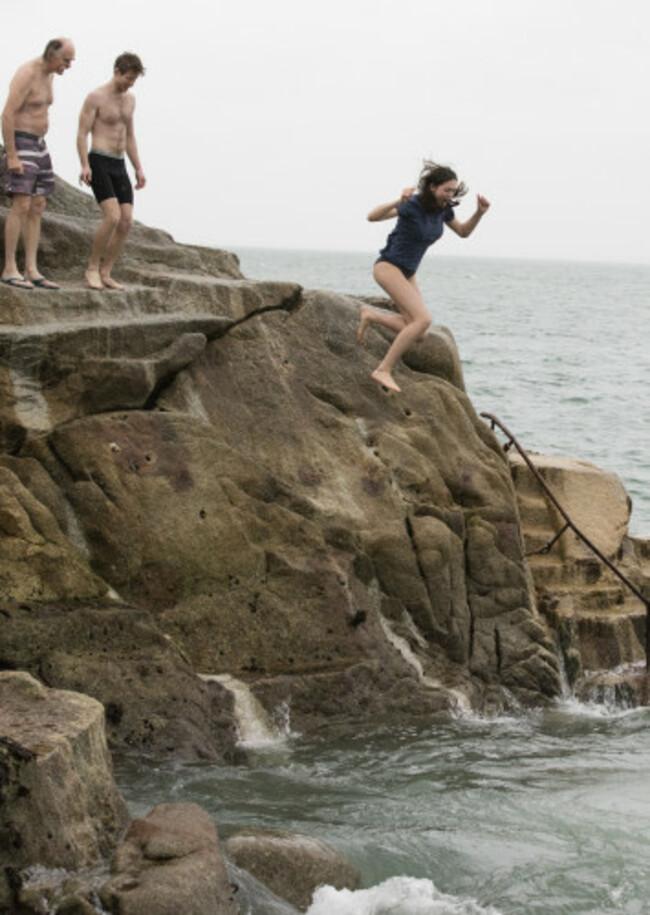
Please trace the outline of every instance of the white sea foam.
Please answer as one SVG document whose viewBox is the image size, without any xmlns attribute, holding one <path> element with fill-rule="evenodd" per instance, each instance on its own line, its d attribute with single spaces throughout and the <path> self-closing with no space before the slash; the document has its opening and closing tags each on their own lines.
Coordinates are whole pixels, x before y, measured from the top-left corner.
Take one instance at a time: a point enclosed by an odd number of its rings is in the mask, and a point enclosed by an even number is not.
<svg viewBox="0 0 650 915">
<path fill-rule="evenodd" d="M 498 910 L 492 907 L 483 907 L 473 899 L 453 896 L 440 892 L 430 880 L 405 877 L 392 877 L 375 887 L 355 891 L 341 890 L 328 886 L 318 888 L 314 894 L 312 904 L 307 911 L 307 915 L 499 915 Z"/>
<path fill-rule="evenodd" d="M 640 706 L 636 706 L 621 704 L 614 695 L 603 701 L 582 701 L 573 696 L 565 699 L 557 700 L 556 708 L 559 712 L 576 717 L 599 718 L 618 718 L 647 713 L 647 708 Z"/>
</svg>

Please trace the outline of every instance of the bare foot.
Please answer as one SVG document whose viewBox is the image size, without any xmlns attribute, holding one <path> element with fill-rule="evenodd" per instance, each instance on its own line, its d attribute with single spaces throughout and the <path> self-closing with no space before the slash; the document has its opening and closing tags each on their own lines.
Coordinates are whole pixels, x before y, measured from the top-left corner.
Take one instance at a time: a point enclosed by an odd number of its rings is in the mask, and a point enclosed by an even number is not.
<svg viewBox="0 0 650 915">
<path fill-rule="evenodd" d="M 88 269 L 84 275 L 88 286 L 92 289 L 98 290 L 102 290 L 104 286 L 100 277 L 99 272 L 100 271 Z"/>
<path fill-rule="evenodd" d="M 122 290 L 126 287 L 116 281 L 109 275 L 101 275 L 101 280 L 104 286 L 107 288 L 115 290 Z"/>
<path fill-rule="evenodd" d="M 389 372 L 377 369 L 371 374 L 371 378 L 385 388 L 396 393 L 401 393 L 401 388 L 396 383 Z"/>
<path fill-rule="evenodd" d="M 357 331 L 357 342 L 362 344 L 365 340 L 368 326 L 371 322 L 369 317 L 370 309 L 367 305 L 360 305 L 360 322 Z"/>
</svg>

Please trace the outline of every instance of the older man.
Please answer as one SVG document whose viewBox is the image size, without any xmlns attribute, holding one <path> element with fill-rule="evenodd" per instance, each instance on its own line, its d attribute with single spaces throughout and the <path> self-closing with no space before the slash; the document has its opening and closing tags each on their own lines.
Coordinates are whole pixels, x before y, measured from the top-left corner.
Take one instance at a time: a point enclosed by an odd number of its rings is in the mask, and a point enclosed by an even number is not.
<svg viewBox="0 0 650 915">
<path fill-rule="evenodd" d="M 5 148 L 3 164 L 5 191 L 12 199 L 12 205 L 5 223 L 5 260 L 1 282 L 18 289 L 59 289 L 58 284 L 44 277 L 36 265 L 42 215 L 46 205 L 46 198 L 54 193 L 54 174 L 44 138 L 49 126 L 49 108 L 53 101 L 53 82 L 55 74 L 62 75 L 74 62 L 75 52 L 72 42 L 66 38 L 56 38 L 48 43 L 42 56 L 28 62 L 20 67 L 12 80 L 7 101 L 2 114 L 2 131 Z M 17 245 L 22 234 L 25 257 L 24 276 L 18 269 L 16 261 Z"/>
<path fill-rule="evenodd" d="M 115 59 L 112 80 L 87 95 L 79 119 L 77 146 L 81 164 L 80 182 L 90 186 L 102 211 L 102 221 L 93 238 L 89 263 L 85 275 L 88 286 L 93 289 L 123 289 L 122 285 L 112 277 L 112 270 L 123 248 L 133 220 L 133 189 L 126 169 L 125 152 L 133 166 L 136 178 L 135 190 L 145 187 L 146 181 L 139 158 L 134 128 L 135 99 L 130 90 L 145 70 L 139 57 L 131 52 L 124 52 Z M 93 147 L 88 151 L 88 136 L 90 132 Z"/>
</svg>

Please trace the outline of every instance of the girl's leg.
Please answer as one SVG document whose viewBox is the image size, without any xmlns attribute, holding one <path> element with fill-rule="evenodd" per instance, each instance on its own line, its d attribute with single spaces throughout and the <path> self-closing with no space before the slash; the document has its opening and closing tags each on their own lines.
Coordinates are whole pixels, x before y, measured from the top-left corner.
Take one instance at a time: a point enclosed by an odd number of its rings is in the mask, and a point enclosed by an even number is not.
<svg viewBox="0 0 650 915">
<path fill-rule="evenodd" d="M 400 313 L 396 320 L 390 326 L 399 331 L 384 358 L 371 377 L 379 383 L 391 390 L 401 391 L 392 378 L 392 372 L 398 360 L 414 342 L 424 336 L 431 323 L 431 318 L 427 310 L 414 277 L 407 279 L 398 268 L 386 262 L 379 262 L 374 265 L 374 278 L 394 302 Z M 397 323 L 401 321 L 401 326 Z"/>
<path fill-rule="evenodd" d="M 357 333 L 357 339 L 360 343 L 364 342 L 368 326 L 372 323 L 377 323 L 390 329 L 398 333 L 407 325 L 404 319 L 393 311 L 375 308 L 364 304 L 360 306 L 360 321 Z"/>
</svg>

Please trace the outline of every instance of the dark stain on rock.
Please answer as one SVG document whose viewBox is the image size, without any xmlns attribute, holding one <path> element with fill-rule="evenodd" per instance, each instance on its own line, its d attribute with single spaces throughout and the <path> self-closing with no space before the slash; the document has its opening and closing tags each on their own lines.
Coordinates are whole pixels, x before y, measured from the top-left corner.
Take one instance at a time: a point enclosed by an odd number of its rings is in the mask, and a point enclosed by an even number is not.
<svg viewBox="0 0 650 915">
<path fill-rule="evenodd" d="M 107 432 L 110 437 L 108 446 L 114 457 L 114 461 L 124 473 L 167 478 L 175 491 L 186 491 L 195 485 L 188 466 L 190 456 L 187 447 L 177 439 L 171 423 L 165 419 L 164 414 L 157 413 L 153 415 L 139 413 L 113 422 Z"/>
<path fill-rule="evenodd" d="M 123 706 L 120 703 L 108 702 L 105 707 L 105 715 L 108 724 L 115 725 L 119 725 L 122 720 L 124 712 Z"/>
<path fill-rule="evenodd" d="M 312 487 L 316 487 L 320 485 L 324 478 L 324 474 L 322 470 L 314 467 L 309 464 L 302 464 L 298 471 L 298 475 L 301 482 L 305 485 Z"/>
<path fill-rule="evenodd" d="M 182 594 L 183 584 L 181 574 L 178 569 L 166 563 L 160 562 L 150 562 L 141 566 L 136 576 L 131 580 L 128 590 L 130 597 L 141 606 L 153 612 L 160 612 L 178 602 Z"/>
<path fill-rule="evenodd" d="M 383 494 L 386 485 L 382 470 L 378 467 L 373 466 L 366 469 L 364 474 L 361 479 L 361 485 L 364 492 L 368 495 L 373 497 L 377 497 Z"/>
</svg>

